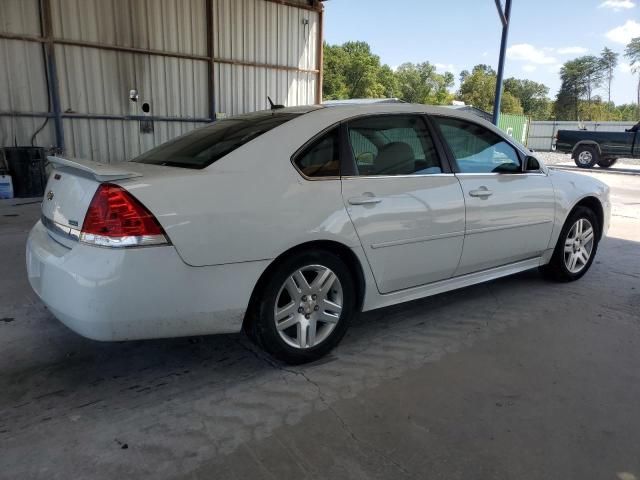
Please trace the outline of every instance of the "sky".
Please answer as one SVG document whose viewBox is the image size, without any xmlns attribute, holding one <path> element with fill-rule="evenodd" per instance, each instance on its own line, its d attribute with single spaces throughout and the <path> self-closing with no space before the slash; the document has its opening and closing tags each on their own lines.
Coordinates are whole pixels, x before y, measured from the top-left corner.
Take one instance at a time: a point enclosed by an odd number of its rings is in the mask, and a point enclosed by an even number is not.
<svg viewBox="0 0 640 480">
<path fill-rule="evenodd" d="M 450 71 L 457 76 L 462 71 L 480 63 L 488 64 L 497 69 L 501 35 L 501 26 L 494 0 L 326 0 L 325 5 L 324 38 L 330 44 L 340 44 L 354 39 L 369 42 L 374 53 L 380 56 L 382 62 L 394 68 L 405 62 L 416 63 L 426 61 L 436 65 L 441 72 Z M 640 0 L 513 0 L 505 73 L 506 77 L 526 78 L 546 84 L 550 89 L 550 96 L 554 98 L 560 85 L 559 72 L 562 63 L 579 56 L 591 54 L 598 55 L 605 46 L 621 54 L 612 85 L 612 99 L 616 104 L 636 102 L 637 77 L 632 74 L 627 60 L 623 56 L 625 47 L 631 38 L 640 36 Z M 606 92 L 602 89 L 599 94 L 606 99 Z"/>
</svg>

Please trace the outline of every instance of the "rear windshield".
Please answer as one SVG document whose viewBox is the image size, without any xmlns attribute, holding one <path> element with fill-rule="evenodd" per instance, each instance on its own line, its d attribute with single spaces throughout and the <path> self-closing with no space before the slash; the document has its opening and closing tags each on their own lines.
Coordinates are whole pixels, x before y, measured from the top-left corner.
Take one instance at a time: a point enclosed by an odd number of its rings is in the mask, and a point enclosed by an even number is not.
<svg viewBox="0 0 640 480">
<path fill-rule="evenodd" d="M 261 135 L 284 123 L 297 117 L 303 113 L 299 111 L 294 112 L 262 111 L 217 121 L 210 125 L 195 130 L 167 142 L 131 160 L 131 162 L 197 169 L 205 168 L 231 152 Z"/>
</svg>

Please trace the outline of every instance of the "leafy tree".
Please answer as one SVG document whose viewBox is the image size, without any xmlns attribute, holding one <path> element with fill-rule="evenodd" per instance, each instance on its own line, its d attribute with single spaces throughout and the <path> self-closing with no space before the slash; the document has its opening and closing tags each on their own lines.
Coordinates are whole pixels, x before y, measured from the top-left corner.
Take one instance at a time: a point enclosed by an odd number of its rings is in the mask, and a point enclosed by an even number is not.
<svg viewBox="0 0 640 480">
<path fill-rule="evenodd" d="M 485 65 L 478 65 L 473 68 L 472 72 L 465 76 L 460 86 L 459 94 L 459 98 L 467 104 L 489 112 L 493 110 L 496 82 L 497 81 L 495 73 L 491 69 L 487 69 Z"/>
<path fill-rule="evenodd" d="M 615 107 L 613 111 L 614 118 L 611 120 L 624 121 L 631 121 L 636 122 L 640 117 L 637 113 L 637 106 L 633 104 L 623 104 Z"/>
<path fill-rule="evenodd" d="M 395 72 L 386 64 L 381 66 L 378 73 L 378 83 L 381 88 L 379 97 L 388 98 L 393 98 L 398 96 L 398 83 Z"/>
<path fill-rule="evenodd" d="M 323 55 L 324 56 L 323 75 L 323 97 L 328 100 L 339 99 L 343 99 L 348 97 L 348 90 L 345 78 L 344 72 L 347 61 L 347 56 L 341 46 L 333 45 L 329 45 L 325 43 Z"/>
<path fill-rule="evenodd" d="M 519 99 L 515 96 L 509 92 L 505 91 L 502 96 L 501 103 L 501 113 L 510 114 L 520 115 L 524 114 L 524 110 Z M 493 104 L 492 109 L 493 111 Z"/>
<path fill-rule="evenodd" d="M 614 70 L 618 63 L 619 54 L 606 47 L 605 46 L 601 53 L 600 62 L 601 60 L 602 67 L 605 73 L 605 78 L 607 82 L 608 103 L 611 103 L 611 85 L 613 78 L 614 74 Z"/>
<path fill-rule="evenodd" d="M 323 98 L 329 99 L 398 97 L 408 102 L 435 104 L 445 104 L 450 103 L 452 96 L 449 91 L 454 85 L 454 75 L 448 72 L 443 74 L 437 73 L 435 67 L 428 62 L 416 64 L 405 63 L 395 72 L 387 65 L 382 65 L 378 56 L 373 54 L 368 44 L 364 42 L 348 42 L 342 45 L 324 45 L 324 56 Z"/>
<path fill-rule="evenodd" d="M 555 107 L 556 117 L 560 120 L 575 120 L 580 118 L 580 100 L 584 98 L 590 103 L 594 88 L 601 83 L 603 77 L 602 66 L 594 56 L 585 56 L 566 62 L 561 69 L 560 73 L 561 81 L 561 86 L 557 96 Z"/>
<path fill-rule="evenodd" d="M 525 79 L 517 79 L 512 77 L 505 80 L 504 85 L 504 91 L 516 97 L 520 102 L 524 114 L 530 116 L 534 119 L 546 119 L 550 116 L 551 103 L 547 96 L 549 92 L 549 88 L 544 84 Z"/>
<path fill-rule="evenodd" d="M 577 60 L 580 66 L 582 75 L 584 75 L 584 79 L 586 88 L 587 101 L 591 104 L 593 93 L 596 89 L 601 87 L 605 77 L 605 73 L 601 59 L 592 55 L 579 57 Z"/>
<path fill-rule="evenodd" d="M 403 64 L 397 69 L 396 74 L 399 96 L 401 99 L 410 103 L 441 104 L 450 103 L 452 96 L 448 90 L 453 86 L 454 80 L 453 74 L 449 72 L 442 74 L 436 73 L 436 67 L 427 62 L 417 64 L 407 63 Z"/>
<path fill-rule="evenodd" d="M 639 74 L 638 84 L 637 89 L 637 101 L 638 117 L 640 117 L 640 37 L 634 37 L 626 47 L 625 52 L 625 56 L 630 62 L 632 72 Z"/>
<path fill-rule="evenodd" d="M 394 83 L 390 76 L 391 68 L 381 65 L 379 57 L 371 52 L 370 46 L 365 42 L 348 42 L 342 45 L 325 45 L 324 56 L 323 97 L 329 99 L 380 97 L 386 96 L 389 89 L 394 90 Z"/>
<path fill-rule="evenodd" d="M 474 66 L 472 72 L 460 77 L 463 79 L 458 93 L 458 97 L 467 104 L 489 112 L 493 111 L 497 78 L 496 72 L 489 66 L 481 64 Z M 501 112 L 511 114 L 523 114 L 523 107 L 518 97 L 505 90 L 502 99 Z"/>
</svg>

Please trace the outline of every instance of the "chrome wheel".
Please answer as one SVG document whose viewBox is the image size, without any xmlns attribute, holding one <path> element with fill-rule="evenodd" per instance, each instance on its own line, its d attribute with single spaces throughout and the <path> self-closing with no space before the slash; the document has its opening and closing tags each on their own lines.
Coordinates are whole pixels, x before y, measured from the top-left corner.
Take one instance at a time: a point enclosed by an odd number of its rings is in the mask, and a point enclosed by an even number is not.
<svg viewBox="0 0 640 480">
<path fill-rule="evenodd" d="M 594 229 L 590 221 L 584 218 L 579 218 L 571 228 L 565 240 L 564 253 L 564 259 L 565 265 L 568 271 L 575 274 L 583 270 L 589 261 L 593 250 L 595 237 L 594 236 Z"/>
<path fill-rule="evenodd" d="M 583 165 L 589 165 L 593 160 L 593 156 L 592 152 L 588 150 L 583 150 L 578 156 L 578 162 Z"/>
<path fill-rule="evenodd" d="M 295 348 L 304 349 L 310 348 L 318 345 L 327 339 L 340 320 L 343 304 L 343 290 L 337 275 L 330 269 L 321 265 L 308 265 L 297 270 L 289 276 L 281 287 L 277 296 L 274 311 L 274 317 L 277 331 L 282 340 L 290 346 Z"/>
</svg>

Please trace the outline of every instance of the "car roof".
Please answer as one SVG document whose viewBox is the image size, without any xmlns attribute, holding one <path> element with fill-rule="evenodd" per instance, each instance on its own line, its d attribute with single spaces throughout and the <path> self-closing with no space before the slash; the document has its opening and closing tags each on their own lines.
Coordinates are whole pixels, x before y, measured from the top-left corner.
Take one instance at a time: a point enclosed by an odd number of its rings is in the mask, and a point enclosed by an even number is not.
<svg viewBox="0 0 640 480">
<path fill-rule="evenodd" d="M 486 125 L 493 127 L 493 125 L 478 115 L 467 111 L 448 108 L 448 106 L 438 106 L 410 103 L 401 103 L 381 102 L 379 103 L 340 103 L 318 106 L 308 112 L 312 115 L 319 114 L 329 111 L 339 113 L 344 119 L 353 116 L 393 113 L 420 113 L 459 118 Z"/>
<path fill-rule="evenodd" d="M 407 103 L 397 98 L 360 98 L 358 99 L 328 100 L 323 102 L 322 106 L 352 105 L 384 104 L 393 103 Z"/>
<path fill-rule="evenodd" d="M 397 102 L 391 101 L 394 99 L 382 99 L 378 102 L 368 101 L 362 101 L 366 99 L 357 99 L 353 102 L 343 101 L 338 101 L 328 104 L 321 104 L 286 107 L 279 108 L 254 112 L 254 114 L 262 114 L 270 112 L 273 114 L 299 114 L 297 115 L 317 114 L 323 112 L 332 112 L 345 118 L 362 115 L 392 113 L 421 113 L 461 118 L 490 125 L 493 125 L 478 115 L 461 110 L 449 108 L 446 106 L 436 106 L 411 103 Z"/>
</svg>

